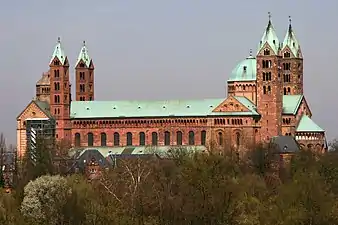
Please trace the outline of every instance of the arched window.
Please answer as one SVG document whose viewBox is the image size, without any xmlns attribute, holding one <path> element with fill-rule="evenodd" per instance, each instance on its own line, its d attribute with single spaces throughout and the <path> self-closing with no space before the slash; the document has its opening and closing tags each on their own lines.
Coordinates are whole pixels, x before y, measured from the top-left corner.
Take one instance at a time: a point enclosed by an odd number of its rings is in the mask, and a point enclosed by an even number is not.
<svg viewBox="0 0 338 225">
<path fill-rule="evenodd" d="M 263 94 L 266 94 L 267 93 L 266 86 L 263 86 Z"/>
<path fill-rule="evenodd" d="M 139 135 L 139 144 L 140 146 L 144 146 L 145 144 L 145 133 L 144 132 L 140 132 Z"/>
<path fill-rule="evenodd" d="M 284 88 L 284 95 L 287 95 L 287 91 L 285 87 Z"/>
<path fill-rule="evenodd" d="M 206 131 L 204 130 L 202 131 L 201 132 L 201 145 L 205 145 L 206 143 Z"/>
<path fill-rule="evenodd" d="M 119 146 L 120 144 L 120 136 L 118 132 L 115 132 L 114 135 L 114 146 Z"/>
<path fill-rule="evenodd" d="M 152 132 L 152 145 L 155 146 L 158 144 L 158 136 L 156 132 Z"/>
<path fill-rule="evenodd" d="M 291 93 L 291 88 L 289 86 L 287 90 L 288 94 L 289 96 Z"/>
<path fill-rule="evenodd" d="M 194 145 L 195 143 L 195 136 L 193 131 L 189 131 L 189 145 Z"/>
<path fill-rule="evenodd" d="M 240 145 L 240 140 L 241 136 L 240 138 L 240 133 L 236 133 L 236 146 L 239 147 Z"/>
<path fill-rule="evenodd" d="M 218 135 L 218 141 L 219 145 L 223 145 L 223 136 L 222 132 L 219 132 Z"/>
<path fill-rule="evenodd" d="M 88 142 L 88 146 L 93 146 L 94 140 L 94 138 L 93 133 L 89 132 L 91 133 L 88 133 L 87 138 Z"/>
<path fill-rule="evenodd" d="M 133 133 L 129 132 L 127 134 L 127 141 L 126 145 L 128 146 L 132 146 L 133 144 L 132 138 L 132 134 Z"/>
<path fill-rule="evenodd" d="M 60 103 L 60 96 L 59 95 L 55 95 L 54 98 L 54 102 L 56 103 Z"/>
<path fill-rule="evenodd" d="M 165 131 L 164 136 L 164 145 L 170 145 L 170 132 L 169 131 Z"/>
<path fill-rule="evenodd" d="M 101 146 L 106 146 L 107 144 L 107 138 L 106 133 L 101 133 Z"/>
<path fill-rule="evenodd" d="M 177 131 L 176 136 L 176 141 L 177 145 L 182 145 L 182 136 L 183 136 L 181 131 Z"/>
<path fill-rule="evenodd" d="M 75 145 L 76 147 L 80 147 L 81 143 L 81 138 L 80 133 L 76 133 L 75 136 Z"/>
</svg>

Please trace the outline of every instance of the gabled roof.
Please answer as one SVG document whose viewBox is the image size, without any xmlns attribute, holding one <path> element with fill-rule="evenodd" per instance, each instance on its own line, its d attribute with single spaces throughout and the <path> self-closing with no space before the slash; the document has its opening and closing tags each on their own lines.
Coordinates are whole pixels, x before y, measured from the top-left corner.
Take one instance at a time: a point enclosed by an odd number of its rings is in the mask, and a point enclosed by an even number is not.
<svg viewBox="0 0 338 225">
<path fill-rule="evenodd" d="M 283 114 L 291 114 L 295 115 L 296 114 L 299 107 L 304 97 L 303 95 L 283 95 Z"/>
<path fill-rule="evenodd" d="M 225 100 L 224 98 L 195 100 L 173 100 L 151 101 L 72 101 L 71 106 L 71 118 L 121 118 L 125 117 L 130 118 L 155 117 L 178 117 L 201 116 L 214 116 L 219 115 L 223 116 L 227 115 L 232 116 L 246 116 L 259 115 L 255 109 L 255 106 L 245 97 L 234 97 L 250 110 L 246 112 L 214 112 L 212 111 Z"/>
<path fill-rule="evenodd" d="M 48 102 L 36 100 L 32 100 L 25 108 L 17 117 L 17 119 L 20 117 L 31 104 L 35 104 L 48 118 L 53 119 L 53 117 L 50 111 L 50 106 Z"/>
<path fill-rule="evenodd" d="M 275 136 L 277 137 L 272 137 L 271 142 L 276 145 L 279 154 L 280 153 L 294 153 L 299 151 L 300 149 L 294 137 L 290 136 Z"/>
<path fill-rule="evenodd" d="M 75 119 L 96 118 L 132 118 L 155 117 L 178 117 L 201 116 L 258 116 L 259 114 L 254 103 L 253 103 L 247 98 L 243 96 L 232 96 L 248 109 L 250 111 L 234 112 L 213 112 L 225 99 L 221 98 L 213 99 L 191 100 L 179 100 L 135 101 L 71 101 L 71 118 Z M 304 97 L 303 95 L 283 95 L 283 114 L 288 114 L 295 115 Z"/>
<path fill-rule="evenodd" d="M 307 115 L 303 114 L 297 127 L 296 132 L 324 132 L 324 130 L 320 127 L 310 118 Z"/>
</svg>

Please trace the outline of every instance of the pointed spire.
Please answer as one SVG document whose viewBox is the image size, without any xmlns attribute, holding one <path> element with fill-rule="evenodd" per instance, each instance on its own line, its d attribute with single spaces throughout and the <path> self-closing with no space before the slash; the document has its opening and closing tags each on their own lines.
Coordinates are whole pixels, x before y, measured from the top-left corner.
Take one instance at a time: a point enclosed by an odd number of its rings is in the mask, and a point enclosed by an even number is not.
<svg viewBox="0 0 338 225">
<path fill-rule="evenodd" d="M 259 44 L 258 53 L 260 52 L 266 43 L 271 47 L 275 54 L 278 54 L 280 46 L 279 40 L 276 33 L 271 21 L 271 14 L 272 13 L 268 12 L 268 24 L 266 28 Z"/>
<path fill-rule="evenodd" d="M 292 27 L 292 23 L 291 16 L 289 16 L 289 26 L 286 33 L 283 43 L 282 48 L 288 47 L 292 52 L 295 57 L 299 57 L 299 54 L 300 46 L 295 34 Z"/>
<path fill-rule="evenodd" d="M 61 43 L 61 39 L 62 38 L 58 37 L 56 45 L 54 48 L 54 50 L 50 61 L 50 65 L 51 64 L 56 56 L 63 66 L 64 62 L 65 64 L 66 57 L 63 49 Z"/>
<path fill-rule="evenodd" d="M 80 52 L 77 60 L 76 65 L 78 65 L 78 63 L 82 60 L 88 68 L 90 65 L 91 59 L 88 53 L 88 50 L 86 46 L 86 42 L 84 41 L 83 40 L 83 45 Z"/>
</svg>

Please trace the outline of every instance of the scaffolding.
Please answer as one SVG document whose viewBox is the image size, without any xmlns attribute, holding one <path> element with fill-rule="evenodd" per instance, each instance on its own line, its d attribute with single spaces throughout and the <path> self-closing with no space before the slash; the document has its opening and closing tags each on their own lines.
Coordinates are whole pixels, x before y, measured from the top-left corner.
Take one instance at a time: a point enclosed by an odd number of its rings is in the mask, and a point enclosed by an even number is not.
<svg viewBox="0 0 338 225">
<path fill-rule="evenodd" d="M 30 118 L 26 119 L 26 128 L 27 148 L 29 156 L 33 164 L 37 163 L 36 162 L 36 156 L 37 140 L 44 140 L 45 144 L 50 145 L 51 148 L 54 143 L 55 131 L 55 127 L 56 125 L 55 120 L 48 118 Z M 48 148 L 50 146 L 44 146 Z"/>
</svg>

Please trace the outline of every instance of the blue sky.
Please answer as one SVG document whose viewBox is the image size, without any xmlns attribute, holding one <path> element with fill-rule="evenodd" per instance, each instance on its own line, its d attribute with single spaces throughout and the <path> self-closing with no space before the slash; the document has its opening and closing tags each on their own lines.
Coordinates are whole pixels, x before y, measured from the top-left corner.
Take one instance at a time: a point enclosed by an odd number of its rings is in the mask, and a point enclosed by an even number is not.
<svg viewBox="0 0 338 225">
<path fill-rule="evenodd" d="M 338 25 L 338 1 L 301 0 L 297 1 L 285 0 L 281 2 L 262 0 L 253 1 L 245 0 L 240 1 L 210 0 L 172 0 L 168 1 L 148 0 L 137 1 L 125 0 L 106 0 L 96 1 L 82 0 L 60 1 L 41 0 L 19 1 L 8 1 L 0 0 L 0 26 L 1 30 L 0 41 L 0 58 L 1 72 L 0 93 L 2 97 L 2 113 L 0 119 L 1 128 L 10 143 L 15 143 L 16 117 L 33 97 L 35 93 L 35 83 L 44 71 L 48 71 L 48 63 L 58 36 L 60 36 L 71 65 L 71 75 L 73 80 L 74 65 L 84 39 L 96 66 L 96 100 L 141 99 L 169 99 L 225 97 L 227 80 L 234 66 L 249 55 L 249 49 L 256 51 L 259 41 L 268 22 L 268 11 L 272 13 L 272 21 L 279 37 L 283 40 L 288 24 L 288 15 L 292 16 L 293 26 L 302 49 L 304 58 L 304 81 L 306 98 L 312 110 L 315 121 L 326 130 L 329 140 L 338 136 L 338 121 L 335 117 L 338 113 L 336 98 L 338 94 Z"/>
</svg>

